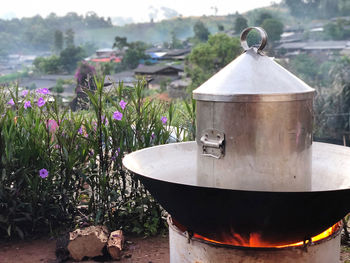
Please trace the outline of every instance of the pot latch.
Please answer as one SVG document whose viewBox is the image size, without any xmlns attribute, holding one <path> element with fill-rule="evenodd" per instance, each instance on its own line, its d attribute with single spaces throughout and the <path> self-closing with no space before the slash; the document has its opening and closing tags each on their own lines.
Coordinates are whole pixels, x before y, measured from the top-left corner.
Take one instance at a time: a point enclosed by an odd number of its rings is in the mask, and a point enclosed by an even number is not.
<svg viewBox="0 0 350 263">
<path fill-rule="evenodd" d="M 202 134 L 200 140 L 202 144 L 202 155 L 219 159 L 224 156 L 225 151 L 224 147 L 225 143 L 225 134 L 222 132 L 215 129 L 207 129 L 202 131 Z"/>
</svg>

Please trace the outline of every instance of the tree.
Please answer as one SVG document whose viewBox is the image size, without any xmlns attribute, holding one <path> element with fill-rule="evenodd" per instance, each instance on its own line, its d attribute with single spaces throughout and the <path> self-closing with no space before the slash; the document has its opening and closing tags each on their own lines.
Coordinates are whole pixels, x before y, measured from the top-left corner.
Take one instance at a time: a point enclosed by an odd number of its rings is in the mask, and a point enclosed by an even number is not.
<svg viewBox="0 0 350 263">
<path fill-rule="evenodd" d="M 327 23 L 324 28 L 324 32 L 325 38 L 329 38 L 335 40 L 339 40 L 343 39 L 343 32 L 342 27 L 338 24 L 340 23 Z"/>
<path fill-rule="evenodd" d="M 128 46 L 127 39 L 126 37 L 122 37 L 116 36 L 113 44 L 112 48 L 119 48 L 117 49 L 122 50 L 123 48 Z"/>
<path fill-rule="evenodd" d="M 45 21 L 46 19 L 46 24 L 53 28 L 59 28 L 60 24 L 59 23 L 59 17 L 55 14 L 57 13 L 52 12 L 46 17 Z"/>
<path fill-rule="evenodd" d="M 350 31 L 348 28 L 348 23 L 347 21 L 342 19 L 339 19 L 335 22 L 337 23 L 329 23 L 324 26 L 324 34 L 326 39 L 341 40 L 345 40 L 349 38 L 350 36 Z"/>
<path fill-rule="evenodd" d="M 261 39 L 260 33 L 259 33 L 255 30 L 253 30 L 249 32 L 247 36 L 247 43 L 249 47 L 253 46 L 258 47 L 260 45 Z"/>
<path fill-rule="evenodd" d="M 70 46 L 60 52 L 60 60 L 61 64 L 65 70 L 69 73 L 73 72 L 77 67 L 77 63 L 82 60 L 85 56 L 85 52 L 84 51 L 81 47 Z"/>
<path fill-rule="evenodd" d="M 321 10 L 317 13 L 319 13 L 321 17 L 326 18 L 331 18 L 340 15 L 339 9 L 340 1 L 338 0 L 320 0 L 319 9 Z"/>
<path fill-rule="evenodd" d="M 65 36 L 65 41 L 67 49 L 69 47 L 75 46 L 74 45 L 74 38 L 75 34 L 73 30 L 71 28 L 67 30 L 66 29 Z"/>
<path fill-rule="evenodd" d="M 88 11 L 85 15 L 85 20 L 88 26 L 92 28 L 98 28 L 100 25 L 100 19 L 94 11 Z"/>
<path fill-rule="evenodd" d="M 174 30 L 173 30 L 170 32 L 171 38 L 170 48 L 174 49 L 178 48 L 182 48 L 183 46 L 180 40 L 178 39 Z"/>
<path fill-rule="evenodd" d="M 271 14 L 267 12 L 261 12 L 255 22 L 255 24 L 260 26 L 261 25 L 263 24 L 264 20 L 273 18 Z"/>
<path fill-rule="evenodd" d="M 54 38 L 53 37 L 53 32 L 47 28 L 43 22 L 41 21 L 43 20 L 38 18 L 34 20 L 38 22 L 38 24 L 34 24 L 29 26 L 26 26 L 24 30 L 24 40 L 27 46 L 35 47 L 35 49 L 44 50 L 48 50 L 52 47 Z"/>
<path fill-rule="evenodd" d="M 123 37 L 119 37 L 117 36 L 113 45 L 113 49 L 114 48 L 122 49 L 127 48 L 123 57 L 122 64 L 122 68 L 133 69 L 137 67 L 141 59 L 147 59 L 148 57 L 145 53 L 147 46 L 144 42 L 140 41 L 133 42 L 127 43 L 127 38 Z"/>
<path fill-rule="evenodd" d="M 127 68 L 132 69 L 136 68 L 139 64 L 140 57 L 144 57 L 139 55 L 141 54 L 140 53 L 139 50 L 132 49 L 128 49 L 125 54 L 123 58 L 122 62 Z"/>
<path fill-rule="evenodd" d="M 248 27 L 248 23 L 247 19 L 240 15 L 236 18 L 234 25 L 234 29 L 236 33 L 240 33 L 241 32 L 246 28 Z"/>
<path fill-rule="evenodd" d="M 86 42 L 81 45 L 81 47 L 82 47 L 84 51 L 87 56 L 90 56 L 96 52 L 97 47 L 95 43 L 91 42 Z"/>
<path fill-rule="evenodd" d="M 317 10 L 319 6 L 320 0 L 284 0 L 285 3 L 288 7 L 292 15 L 296 17 L 304 18 L 305 16 L 309 16 L 313 17 L 319 15 L 317 11 L 319 10 Z"/>
<path fill-rule="evenodd" d="M 47 74 L 57 74 L 61 72 L 62 70 L 62 66 L 60 60 L 60 58 L 54 55 L 52 56 L 47 58 L 43 57 L 38 57 L 34 60 L 33 64 L 38 71 Z"/>
<path fill-rule="evenodd" d="M 273 41 L 277 41 L 280 40 L 281 35 L 283 32 L 283 27 L 284 27 L 282 22 L 276 19 L 272 18 L 269 18 L 264 20 L 261 26 L 263 27 L 268 35 L 269 39 Z"/>
<path fill-rule="evenodd" d="M 339 0 L 339 9 L 340 15 L 348 15 L 350 12 L 350 1 L 348 0 Z"/>
<path fill-rule="evenodd" d="M 241 49 L 240 42 L 237 38 L 232 38 L 222 33 L 217 34 L 209 36 L 208 42 L 200 44 L 193 49 L 190 54 L 188 58 L 188 66 L 185 70 L 189 75 L 192 81 L 191 88 L 196 88 L 218 71 L 225 66 L 241 53 Z"/>
<path fill-rule="evenodd" d="M 62 31 L 58 30 L 56 30 L 54 36 L 54 47 L 55 53 L 56 51 L 58 53 L 62 51 L 63 47 L 63 35 Z"/>
<path fill-rule="evenodd" d="M 217 26 L 218 28 L 219 33 L 220 32 L 224 31 L 225 27 L 224 29 L 224 25 L 220 24 L 218 24 Z"/>
<path fill-rule="evenodd" d="M 128 48 L 123 57 L 123 58 L 122 62 L 125 67 L 129 69 L 133 69 L 137 67 L 139 65 L 139 61 L 142 59 L 147 59 L 148 57 L 145 53 L 145 47 L 144 47 L 140 45 L 133 45 L 133 46 Z"/>
<path fill-rule="evenodd" d="M 313 80 L 316 80 L 318 71 L 318 67 L 319 63 L 313 56 L 305 54 L 299 54 L 290 60 L 290 70 L 295 74 L 301 78 L 303 80 L 311 85 L 312 82 L 313 84 Z"/>
<path fill-rule="evenodd" d="M 203 22 L 199 20 L 194 25 L 193 30 L 195 34 L 195 36 L 194 37 L 202 42 L 204 42 L 208 40 L 209 34 L 210 34 L 208 29 L 204 24 Z"/>
</svg>

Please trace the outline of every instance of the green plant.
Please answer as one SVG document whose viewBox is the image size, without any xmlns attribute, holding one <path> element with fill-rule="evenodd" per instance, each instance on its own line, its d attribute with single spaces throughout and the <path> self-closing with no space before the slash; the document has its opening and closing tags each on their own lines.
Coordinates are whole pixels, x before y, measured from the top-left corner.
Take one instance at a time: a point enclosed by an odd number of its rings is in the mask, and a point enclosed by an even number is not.
<svg viewBox="0 0 350 263">
<path fill-rule="evenodd" d="M 139 80 L 134 87 L 124 87 L 122 83 L 105 91 L 103 77 L 94 77 L 95 90 L 83 89 L 89 98 L 88 108 L 83 111 L 72 112 L 69 108 L 61 107 L 57 101 L 49 102 L 47 89 L 19 92 L 18 88 L 10 88 L 8 92 L 0 90 L 0 213 L 0 237 L 24 236 L 40 232 L 53 232 L 62 227 L 71 228 L 84 222 L 91 224 L 104 224 L 112 229 L 121 228 L 128 232 L 150 235 L 157 233 L 165 224 L 161 217 L 164 212 L 138 181 L 122 167 L 122 159 L 125 154 L 142 148 L 170 142 L 171 137 L 179 140 L 191 138 L 193 131 L 187 130 L 190 124 L 184 117 L 194 113 L 191 105 L 183 106 L 176 112 L 177 105 L 172 104 L 168 105 L 145 97 L 145 80 Z"/>
<path fill-rule="evenodd" d="M 56 84 L 56 86 L 54 86 L 51 90 L 54 92 L 59 93 L 63 93 L 64 91 L 63 85 L 61 84 Z"/>
<path fill-rule="evenodd" d="M 50 119 L 54 116 L 58 118 L 58 111 L 55 112 L 47 102 L 47 95 L 41 94 L 26 95 L 23 101 L 20 97 L 17 88 L 11 95 L 11 99 L 2 96 L 3 104 L 6 105 L 6 100 L 10 107 L 4 107 L 1 122 L 0 147 L 2 152 L 0 167 L 1 172 L 0 201 L 0 236 L 6 235 L 11 237 L 15 234 L 21 237 L 34 232 L 42 231 L 46 232 L 72 221 L 74 214 L 76 202 L 75 193 L 77 189 L 77 179 L 72 170 L 68 171 L 66 167 L 62 170 L 63 164 L 59 162 L 57 144 L 52 126 L 55 120 Z M 74 133 L 66 129 L 66 137 L 73 140 Z M 71 149 L 65 149 L 66 156 L 81 157 L 72 154 Z M 40 177 L 40 172 L 44 170 L 49 172 L 47 178 Z"/>
</svg>

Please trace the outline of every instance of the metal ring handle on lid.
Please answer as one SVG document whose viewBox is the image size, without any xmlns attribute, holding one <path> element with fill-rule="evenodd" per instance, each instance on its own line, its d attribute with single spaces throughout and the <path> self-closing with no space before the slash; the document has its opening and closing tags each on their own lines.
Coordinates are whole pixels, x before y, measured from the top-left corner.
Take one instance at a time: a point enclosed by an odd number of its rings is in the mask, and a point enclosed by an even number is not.
<svg viewBox="0 0 350 263">
<path fill-rule="evenodd" d="M 249 32 L 254 29 L 258 31 L 261 37 L 260 45 L 259 46 L 257 50 L 258 52 L 263 50 L 267 43 L 267 34 L 265 30 L 263 28 L 259 27 L 250 27 L 243 30 L 240 37 L 241 43 L 242 48 L 246 51 L 250 49 L 247 42 L 247 37 Z"/>
</svg>

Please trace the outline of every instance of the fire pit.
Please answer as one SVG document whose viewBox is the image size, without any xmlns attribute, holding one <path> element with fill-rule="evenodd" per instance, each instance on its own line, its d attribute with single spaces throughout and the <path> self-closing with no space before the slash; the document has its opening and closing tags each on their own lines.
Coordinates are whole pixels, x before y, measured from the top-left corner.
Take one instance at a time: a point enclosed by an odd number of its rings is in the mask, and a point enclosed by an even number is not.
<svg viewBox="0 0 350 263">
<path fill-rule="evenodd" d="M 172 217 L 169 221 L 171 262 L 268 262 L 335 262 L 339 261 L 339 245 L 340 221 L 350 209 L 350 149 L 340 146 L 312 142 L 313 97 L 314 90 L 262 53 L 268 37 L 262 28 L 255 28 L 263 36 L 259 48 L 248 48 L 245 37 L 252 28 L 247 28 L 240 37 L 245 52 L 193 92 L 197 105 L 197 131 L 196 142 L 179 143 L 148 148 L 127 155 L 123 160 L 124 166 L 135 174 Z M 325 253 L 330 247 L 332 252 Z"/>
<path fill-rule="evenodd" d="M 325 237 L 315 237 L 313 242 L 292 244 L 286 246 L 268 247 L 243 247 L 221 244 L 194 235 L 188 243 L 188 237 L 182 229 L 177 227 L 169 217 L 168 221 L 169 227 L 170 255 L 170 262 L 190 263 L 197 262 L 217 262 L 232 263 L 236 262 L 245 263 L 260 262 L 267 263 L 273 263 L 277 262 L 290 263 L 303 262 L 301 263 L 339 262 L 340 246 L 340 227 L 336 226 L 321 235 Z M 328 232 L 332 233 L 330 236 Z"/>
</svg>

